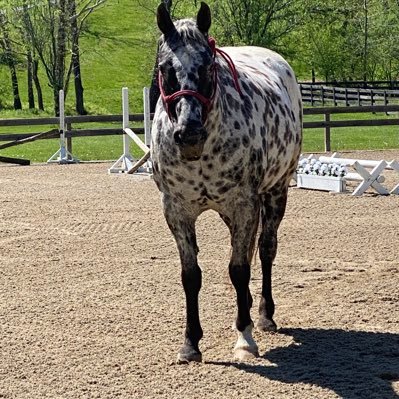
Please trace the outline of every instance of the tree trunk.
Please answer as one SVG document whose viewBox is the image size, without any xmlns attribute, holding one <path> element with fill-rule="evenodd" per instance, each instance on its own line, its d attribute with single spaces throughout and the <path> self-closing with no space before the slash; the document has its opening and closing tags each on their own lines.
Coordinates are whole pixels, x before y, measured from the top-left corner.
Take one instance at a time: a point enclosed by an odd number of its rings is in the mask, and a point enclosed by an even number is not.
<svg viewBox="0 0 399 399">
<path fill-rule="evenodd" d="M 6 26 L 6 20 L 4 14 L 0 12 L 0 29 L 3 35 L 0 41 L 0 44 L 3 49 L 6 62 L 10 70 L 12 84 L 13 96 L 13 101 L 14 109 L 18 110 L 22 109 L 22 106 L 19 93 L 19 88 L 17 75 L 14 55 L 12 49 L 11 43 Z"/>
<path fill-rule="evenodd" d="M 158 101 L 160 95 L 160 91 L 158 83 L 158 61 L 159 45 L 157 48 L 156 59 L 155 64 L 153 70 L 153 74 L 151 83 L 149 97 L 150 95 L 150 112 L 153 113 L 155 112 L 155 108 Z M 171 11 L 172 5 L 172 0 L 163 0 L 166 7 L 170 14 Z"/>
<path fill-rule="evenodd" d="M 364 82 L 367 82 L 368 78 L 367 70 L 368 64 L 368 34 L 369 36 L 368 27 L 369 18 L 368 15 L 368 0 L 364 0 L 363 6 L 364 8 L 364 44 L 363 65 L 363 78 Z"/>
<path fill-rule="evenodd" d="M 153 70 L 153 74 L 150 89 L 149 95 L 150 97 L 150 112 L 153 113 L 155 112 L 155 108 L 160 95 L 160 91 L 158 83 L 158 56 L 159 48 L 158 46 L 155 64 Z"/>
<path fill-rule="evenodd" d="M 30 49 L 28 49 L 27 56 L 27 76 L 28 96 L 29 109 L 34 109 L 35 107 L 35 101 L 33 87 L 33 65 L 32 54 Z"/>
<path fill-rule="evenodd" d="M 37 92 L 38 106 L 39 110 L 44 110 L 43 98 L 41 86 L 40 81 L 38 75 L 38 68 L 39 62 L 36 58 L 33 61 L 33 80 L 35 84 L 36 92 Z"/>
<path fill-rule="evenodd" d="M 14 109 L 17 110 L 21 110 L 22 108 L 22 104 L 20 99 L 19 90 L 18 80 L 15 65 L 13 61 L 11 61 L 8 65 L 10 69 L 11 75 L 12 84 L 13 92 L 13 101 Z"/>
<path fill-rule="evenodd" d="M 79 37 L 79 31 L 78 24 L 76 16 L 76 4 L 75 0 L 70 0 L 71 31 L 72 47 L 72 60 L 71 58 L 73 72 L 74 76 L 75 96 L 76 102 L 76 110 L 79 115 L 86 115 L 87 113 L 84 106 L 84 90 L 81 75 L 80 60 Z"/>
</svg>

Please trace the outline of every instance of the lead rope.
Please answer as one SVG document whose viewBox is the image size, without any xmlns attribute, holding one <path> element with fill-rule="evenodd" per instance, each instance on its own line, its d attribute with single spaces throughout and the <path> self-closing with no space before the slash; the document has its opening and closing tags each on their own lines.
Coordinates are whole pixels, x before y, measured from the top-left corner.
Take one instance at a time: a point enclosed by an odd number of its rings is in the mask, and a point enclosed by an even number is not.
<svg viewBox="0 0 399 399">
<path fill-rule="evenodd" d="M 216 42 L 214 38 L 213 37 L 209 37 L 208 39 L 208 43 L 215 57 L 218 54 L 225 60 L 228 65 L 233 77 L 234 84 L 237 91 L 240 95 L 241 96 L 243 95 L 238 81 L 238 74 L 235 66 L 233 61 L 229 55 L 224 51 L 219 48 L 216 47 Z"/>
</svg>

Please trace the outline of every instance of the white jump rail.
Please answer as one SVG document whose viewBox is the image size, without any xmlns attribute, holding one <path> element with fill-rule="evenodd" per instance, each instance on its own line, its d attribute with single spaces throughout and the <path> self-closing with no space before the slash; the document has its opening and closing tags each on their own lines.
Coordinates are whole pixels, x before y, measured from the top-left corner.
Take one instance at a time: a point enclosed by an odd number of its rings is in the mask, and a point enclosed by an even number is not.
<svg viewBox="0 0 399 399">
<path fill-rule="evenodd" d="M 355 171 L 354 173 L 349 173 L 345 176 L 345 180 L 358 181 L 361 183 L 357 186 L 352 195 L 357 196 L 361 195 L 370 187 L 374 188 L 379 194 L 384 195 L 395 194 L 399 195 L 399 183 L 389 192 L 382 184 L 386 179 L 380 174 L 385 170 L 393 170 L 399 173 L 399 163 L 394 160 L 387 162 L 383 160 L 378 161 L 372 160 L 360 160 L 345 158 L 340 158 L 338 152 L 331 155 L 333 156 L 321 156 L 318 158 L 321 163 L 336 163 L 340 165 L 348 166 L 352 167 Z"/>
<path fill-rule="evenodd" d="M 47 163 L 57 163 L 62 164 L 77 163 L 80 161 L 70 153 L 67 149 L 65 131 L 65 100 L 64 91 L 60 89 L 59 94 L 59 122 L 60 142 L 60 146 L 59 150 L 48 159 Z"/>
<path fill-rule="evenodd" d="M 149 108 L 148 91 L 144 90 L 144 115 L 145 137 L 145 143 L 139 138 L 129 126 L 129 105 L 128 88 L 123 87 L 122 92 L 123 126 L 122 124 L 123 134 L 123 153 L 119 159 L 108 169 L 108 173 L 127 173 L 135 168 L 136 163 L 130 152 L 130 145 L 133 140 L 143 152 L 147 156 L 150 151 L 149 146 L 151 138 L 150 128 L 150 119 Z M 150 172 L 150 166 L 148 161 L 146 166 L 139 171 L 144 172 Z"/>
</svg>

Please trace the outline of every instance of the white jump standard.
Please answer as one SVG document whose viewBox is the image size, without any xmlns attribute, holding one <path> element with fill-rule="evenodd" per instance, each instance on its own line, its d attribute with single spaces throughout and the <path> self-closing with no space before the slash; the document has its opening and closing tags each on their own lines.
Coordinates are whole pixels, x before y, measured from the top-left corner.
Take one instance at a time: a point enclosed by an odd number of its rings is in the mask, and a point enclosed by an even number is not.
<svg viewBox="0 0 399 399">
<path fill-rule="evenodd" d="M 128 88 L 124 87 L 122 90 L 122 98 L 123 120 L 122 124 L 123 134 L 123 153 L 119 159 L 108 170 L 109 173 L 128 173 L 136 168 L 137 164 L 130 153 L 130 145 L 133 140 L 139 148 L 144 152 L 144 156 L 142 159 L 146 157 L 148 159 L 150 151 L 148 143 L 150 143 L 150 124 L 149 120 L 150 116 L 149 112 L 148 99 L 146 100 L 146 96 L 148 97 L 148 93 L 144 89 L 144 113 L 145 139 L 146 143 L 143 143 L 140 139 L 129 126 L 129 105 Z M 143 168 L 143 172 L 149 172 L 149 165 L 147 168 Z"/>
<path fill-rule="evenodd" d="M 378 161 L 372 160 L 360 160 L 344 158 L 340 158 L 338 153 L 335 153 L 330 157 L 323 156 L 319 157 L 320 162 L 333 162 L 338 164 L 352 167 L 355 171 L 355 173 L 351 173 L 344 177 L 347 180 L 357 180 L 362 181 L 354 191 L 352 195 L 357 196 L 361 195 L 370 187 L 376 190 L 380 195 L 399 194 L 399 183 L 390 191 L 380 184 L 385 182 L 385 178 L 381 175 L 384 170 L 394 170 L 399 174 L 399 163 L 394 160 L 387 162 L 383 160 Z M 371 168 L 371 171 L 366 170 Z"/>
<path fill-rule="evenodd" d="M 385 182 L 385 177 L 381 174 L 386 170 L 391 170 L 396 171 L 399 175 L 399 163 L 395 160 L 388 162 L 384 160 L 377 161 L 373 160 L 360 160 L 345 158 L 340 158 L 338 153 L 335 153 L 331 156 L 321 156 L 317 158 L 312 154 L 302 160 L 315 161 L 323 165 L 329 165 L 333 164 L 342 167 L 350 167 L 354 171 L 341 174 L 339 178 L 328 176 L 316 176 L 308 171 L 304 173 L 298 173 L 296 177 L 298 188 L 310 188 L 329 191 L 342 192 L 346 192 L 346 182 L 351 181 L 359 182 L 359 184 L 352 193 L 353 196 L 361 196 L 367 189 L 372 188 L 380 195 L 399 194 L 399 183 L 389 191 L 389 190 L 381 184 Z M 334 180 L 340 180 L 339 184 Z"/>
<path fill-rule="evenodd" d="M 60 89 L 59 94 L 59 120 L 60 142 L 60 149 L 53 155 L 49 158 L 48 163 L 57 163 L 64 164 L 73 163 L 77 163 L 80 161 L 75 157 L 68 151 L 67 146 L 65 132 L 66 131 L 65 126 L 65 102 L 64 91 Z"/>
</svg>

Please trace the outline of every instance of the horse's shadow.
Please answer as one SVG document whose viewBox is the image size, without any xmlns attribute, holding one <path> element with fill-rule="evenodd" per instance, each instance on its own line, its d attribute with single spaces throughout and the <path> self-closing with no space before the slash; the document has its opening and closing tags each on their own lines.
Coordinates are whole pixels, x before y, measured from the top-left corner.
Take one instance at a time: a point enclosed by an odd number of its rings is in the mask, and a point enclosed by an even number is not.
<svg viewBox="0 0 399 399">
<path fill-rule="evenodd" d="M 313 384 L 333 390 L 336 394 L 345 399 L 366 398 L 373 398 L 386 399 L 399 397 L 393 390 L 392 383 L 399 380 L 399 334 L 355 331 L 348 331 L 337 329 L 306 329 L 295 328 L 291 329 L 281 329 L 278 333 L 292 336 L 294 341 L 290 346 L 273 349 L 265 353 L 263 357 L 274 365 L 252 365 L 240 363 L 210 362 L 213 364 L 225 366 L 232 366 L 249 373 L 254 373 L 269 379 L 289 383 L 304 383 Z"/>
</svg>

